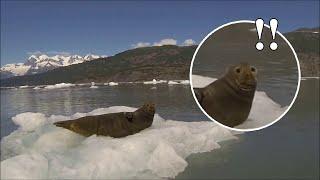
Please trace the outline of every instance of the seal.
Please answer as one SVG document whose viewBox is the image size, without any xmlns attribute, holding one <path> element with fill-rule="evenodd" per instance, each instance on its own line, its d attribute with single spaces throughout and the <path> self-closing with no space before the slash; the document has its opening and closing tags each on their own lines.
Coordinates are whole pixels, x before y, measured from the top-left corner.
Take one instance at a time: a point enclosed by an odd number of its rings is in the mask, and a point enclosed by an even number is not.
<svg viewBox="0 0 320 180">
<path fill-rule="evenodd" d="M 155 112 L 155 105 L 152 103 L 145 103 L 142 107 L 133 112 L 124 112 L 105 114 L 94 116 L 88 116 L 73 120 L 69 120 L 65 121 L 55 122 L 54 125 L 67 129 L 87 137 L 93 135 L 93 134 L 105 136 L 109 136 L 117 138 L 123 137 L 137 133 L 144 129 L 148 128 L 152 125 Z"/>
<path fill-rule="evenodd" d="M 195 94 L 199 103 L 206 112 L 210 116 L 217 121 L 227 126 L 232 127 L 242 124 L 248 117 L 250 112 L 256 88 L 257 84 L 257 69 L 247 63 L 241 63 L 238 65 L 229 67 L 223 77 L 220 78 L 207 86 L 203 88 L 194 88 Z"/>
</svg>

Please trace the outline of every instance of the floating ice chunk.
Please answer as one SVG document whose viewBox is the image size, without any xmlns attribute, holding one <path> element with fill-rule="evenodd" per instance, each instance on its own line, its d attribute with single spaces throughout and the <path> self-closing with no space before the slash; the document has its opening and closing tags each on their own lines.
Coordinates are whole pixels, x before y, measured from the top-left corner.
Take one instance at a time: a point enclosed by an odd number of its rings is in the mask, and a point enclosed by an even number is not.
<svg viewBox="0 0 320 180">
<path fill-rule="evenodd" d="M 320 77 L 315 77 L 317 76 L 313 77 L 301 77 L 301 80 L 316 79 L 319 79 Z"/>
<path fill-rule="evenodd" d="M 22 154 L 6 160 L 2 161 L 1 162 L 1 179 L 47 179 L 48 175 L 48 161 L 43 155 L 39 154 Z"/>
<path fill-rule="evenodd" d="M 27 85 L 23 85 L 25 86 L 19 86 L 19 89 L 29 88 L 29 86 Z"/>
<path fill-rule="evenodd" d="M 173 178 L 179 173 L 183 171 L 187 165 L 186 158 L 193 153 L 205 152 L 220 148 L 219 142 L 236 138 L 231 131 L 216 125 L 215 123 L 206 121 L 194 122 L 185 122 L 170 120 L 165 120 L 156 113 L 152 126 L 136 134 L 122 138 L 116 138 L 93 135 L 87 138 L 65 129 L 54 126 L 53 122 L 93 115 L 126 111 L 134 111 L 136 108 L 121 106 L 115 106 L 107 108 L 100 108 L 88 113 L 77 113 L 71 116 L 53 115 L 49 117 L 33 113 L 18 115 L 16 117 L 22 116 L 36 124 L 42 124 L 45 119 L 44 124 L 37 128 L 32 131 L 24 131 L 21 127 L 1 140 L 1 167 L 6 167 L 0 170 L 7 171 L 1 174 L 1 178 L 27 178 L 32 179 L 36 178 L 49 179 L 138 179 Z M 25 123 L 18 123 L 19 126 L 26 127 Z"/>
<path fill-rule="evenodd" d="M 119 84 L 115 82 L 114 82 L 110 82 L 109 85 L 111 86 L 115 86 Z"/>
<path fill-rule="evenodd" d="M 94 89 L 99 87 L 97 86 L 95 86 L 95 82 L 91 82 L 91 84 L 90 88 L 94 88 Z"/>
<path fill-rule="evenodd" d="M 168 84 L 171 85 L 176 85 L 180 84 L 185 85 L 189 85 L 190 84 L 189 80 L 172 80 L 168 81 Z"/>
<path fill-rule="evenodd" d="M 110 82 L 108 83 L 104 83 L 103 85 L 115 86 L 120 84 L 116 82 L 115 82 Z"/>
<path fill-rule="evenodd" d="M 248 118 L 244 123 L 236 127 L 236 128 L 241 129 L 245 129 L 256 128 L 261 127 L 270 123 L 276 120 L 282 114 L 283 114 L 288 107 L 287 106 L 283 107 L 279 104 L 273 101 L 265 92 L 261 91 L 256 91 L 255 94 L 253 101 L 252 107 Z M 218 79 L 215 78 L 208 77 L 197 75 L 192 75 L 193 88 L 194 87 L 204 87 Z"/>
<path fill-rule="evenodd" d="M 0 87 L 0 89 L 15 89 L 16 90 L 18 88 L 14 87 Z"/>
<path fill-rule="evenodd" d="M 164 80 L 162 80 L 156 81 L 158 80 L 154 79 L 151 81 L 146 81 L 142 83 L 147 84 L 154 84 L 165 83 L 168 81 Z"/>
<path fill-rule="evenodd" d="M 41 89 L 40 86 L 37 86 L 32 89 L 36 90 Z"/>
<path fill-rule="evenodd" d="M 173 81 L 171 80 L 167 83 L 170 85 L 174 85 L 181 84 L 179 82 Z"/>
<path fill-rule="evenodd" d="M 190 81 L 188 80 L 181 80 L 180 83 L 185 85 L 189 85 L 190 83 Z"/>
<path fill-rule="evenodd" d="M 32 131 L 44 124 L 46 120 L 46 118 L 44 114 L 39 113 L 25 112 L 27 113 L 22 113 L 17 115 L 12 118 L 13 122 L 20 127 L 22 131 Z"/>
<path fill-rule="evenodd" d="M 47 89 L 52 89 L 65 88 L 75 86 L 75 84 L 67 83 L 61 83 L 53 85 L 48 85 L 43 88 Z"/>
</svg>

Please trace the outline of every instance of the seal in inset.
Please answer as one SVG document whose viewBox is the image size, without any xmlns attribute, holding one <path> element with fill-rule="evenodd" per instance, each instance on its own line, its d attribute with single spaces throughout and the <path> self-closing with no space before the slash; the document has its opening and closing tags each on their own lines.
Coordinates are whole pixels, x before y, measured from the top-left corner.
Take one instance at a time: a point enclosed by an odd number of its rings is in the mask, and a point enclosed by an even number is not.
<svg viewBox="0 0 320 180">
<path fill-rule="evenodd" d="M 257 84 L 257 69 L 247 63 L 241 63 L 240 65 L 234 66 L 229 67 L 225 75 L 207 86 L 203 88 L 194 88 L 195 94 L 199 103 L 206 112 L 210 116 L 217 121 L 227 126 L 232 127 L 239 125 L 247 119 L 250 112 L 256 88 Z"/>
</svg>

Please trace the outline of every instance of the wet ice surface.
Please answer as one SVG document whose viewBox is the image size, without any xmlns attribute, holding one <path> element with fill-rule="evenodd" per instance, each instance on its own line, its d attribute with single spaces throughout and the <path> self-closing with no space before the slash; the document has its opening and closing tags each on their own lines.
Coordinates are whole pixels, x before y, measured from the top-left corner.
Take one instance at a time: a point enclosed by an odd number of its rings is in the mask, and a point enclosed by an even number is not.
<svg viewBox="0 0 320 180">
<path fill-rule="evenodd" d="M 86 138 L 82 136 L 65 129 L 54 126 L 53 122 L 77 118 L 85 116 L 124 111 L 134 111 L 135 108 L 120 106 L 113 106 L 113 107 L 97 109 L 88 113 L 77 113 L 71 116 L 54 115 L 47 117 L 40 113 L 23 113 L 13 117 L 13 122 L 20 127 L 8 136 L 3 138 L 1 142 L 1 178 L 10 178 L 19 179 L 23 178 L 34 179 L 46 179 L 77 178 L 86 179 L 109 178 L 170 178 L 174 177 L 185 169 L 188 164 L 185 159 L 192 153 L 206 152 L 211 151 L 220 147 L 219 142 L 236 138 L 232 132 L 217 125 L 211 122 L 185 122 L 170 120 L 166 120 L 156 114 L 154 120 L 153 125 L 137 134 L 121 138 L 115 138 L 99 136 L 93 136 Z"/>
<path fill-rule="evenodd" d="M 244 123 L 235 127 L 235 128 L 240 129 L 245 129 L 258 128 L 269 124 L 273 122 L 279 118 L 286 110 L 288 106 L 283 107 L 279 104 L 271 99 L 265 92 L 261 91 L 256 91 L 255 94 L 253 101 L 252 107 L 248 118 Z M 218 79 L 197 75 L 193 75 L 192 77 L 193 87 L 197 87 L 199 88 L 204 87 Z"/>
</svg>

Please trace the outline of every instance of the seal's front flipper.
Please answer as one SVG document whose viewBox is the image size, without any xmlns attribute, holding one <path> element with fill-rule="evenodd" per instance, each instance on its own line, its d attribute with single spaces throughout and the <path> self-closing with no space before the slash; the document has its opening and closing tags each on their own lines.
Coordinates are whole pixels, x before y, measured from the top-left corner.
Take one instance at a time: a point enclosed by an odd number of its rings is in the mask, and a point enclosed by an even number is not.
<svg viewBox="0 0 320 180">
<path fill-rule="evenodd" d="M 193 89 L 197 99 L 200 104 L 202 103 L 203 95 L 201 90 L 203 89 L 200 88 L 195 88 Z"/>
<path fill-rule="evenodd" d="M 125 116 L 129 122 L 133 122 L 133 112 L 125 112 Z"/>
</svg>

